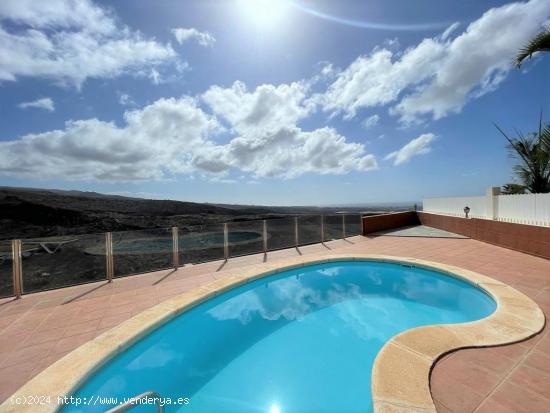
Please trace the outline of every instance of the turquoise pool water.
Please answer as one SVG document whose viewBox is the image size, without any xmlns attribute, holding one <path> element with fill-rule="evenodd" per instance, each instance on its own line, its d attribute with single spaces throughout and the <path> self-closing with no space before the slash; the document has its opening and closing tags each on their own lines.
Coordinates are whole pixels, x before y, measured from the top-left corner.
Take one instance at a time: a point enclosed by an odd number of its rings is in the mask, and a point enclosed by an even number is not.
<svg viewBox="0 0 550 413">
<path fill-rule="evenodd" d="M 428 270 L 388 263 L 355 261 L 318 264 L 287 271 L 259 280 L 223 294 L 196 307 L 159 328 L 108 363 L 84 383 L 74 396 L 87 400 L 106 401 L 97 397 L 129 397 L 153 389 L 176 404 L 178 398 L 189 398 L 189 404 L 166 405 L 166 412 L 296 413 L 309 412 L 371 412 L 371 370 L 376 355 L 386 341 L 400 332 L 417 326 L 440 323 L 457 323 L 480 319 L 492 313 L 496 307 L 495 301 L 479 289 L 461 280 Z M 68 406 L 62 411 L 100 412 L 111 406 L 104 405 Z M 132 411 L 145 412 L 154 411 L 154 406 L 140 406 Z"/>
</svg>

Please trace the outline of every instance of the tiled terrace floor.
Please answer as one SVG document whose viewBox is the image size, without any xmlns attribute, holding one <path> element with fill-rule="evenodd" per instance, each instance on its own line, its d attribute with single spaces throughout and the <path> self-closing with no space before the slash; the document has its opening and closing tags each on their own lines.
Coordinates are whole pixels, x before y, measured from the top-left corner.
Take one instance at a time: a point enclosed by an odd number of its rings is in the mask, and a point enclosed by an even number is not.
<svg viewBox="0 0 550 413">
<path fill-rule="evenodd" d="M 164 271 L 119 279 L 110 284 L 97 283 L 29 295 L 20 300 L 0 299 L 0 400 L 4 400 L 19 387 L 46 367 L 81 344 L 164 299 L 220 277 L 232 270 L 247 265 L 262 265 L 265 257 L 261 254 L 231 259 L 220 269 L 223 262 L 213 262 L 179 269 L 174 272 Z M 526 342 L 495 348 L 461 350 L 447 355 L 436 364 L 431 377 L 432 393 L 440 412 L 550 412 L 550 331 L 546 327 L 543 332 Z M 301 254 L 311 256 L 332 253 L 360 252 L 420 258 L 463 267 L 491 276 L 514 286 L 535 300 L 548 317 L 550 313 L 550 261 L 469 239 L 450 239 L 387 237 L 372 238 L 356 237 L 348 240 L 332 241 L 323 246 L 319 244 L 300 248 Z M 267 254 L 267 263 L 298 254 L 295 248 Z"/>
<path fill-rule="evenodd" d="M 390 229 L 381 231 L 371 234 L 372 235 L 399 236 L 397 237 L 419 237 L 442 238 L 455 238 L 464 239 L 468 238 L 468 237 L 440 229 L 427 226 L 423 225 L 414 225 L 416 226 L 405 227 L 394 229 Z"/>
</svg>

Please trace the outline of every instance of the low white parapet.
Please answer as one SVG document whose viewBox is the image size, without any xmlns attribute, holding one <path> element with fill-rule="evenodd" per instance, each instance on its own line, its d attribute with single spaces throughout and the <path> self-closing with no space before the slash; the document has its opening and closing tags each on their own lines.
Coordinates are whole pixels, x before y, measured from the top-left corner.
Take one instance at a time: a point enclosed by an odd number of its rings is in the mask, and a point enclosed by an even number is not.
<svg viewBox="0 0 550 413">
<path fill-rule="evenodd" d="M 501 195 L 498 188 L 489 188 L 484 196 L 458 197 L 427 198 L 423 200 L 423 210 L 427 212 L 460 217 L 465 217 L 464 209 L 467 205 L 470 209 L 469 218 L 474 218 L 496 220 L 508 222 L 542 226 L 550 226 L 550 193 L 542 194 L 531 194 Z"/>
</svg>

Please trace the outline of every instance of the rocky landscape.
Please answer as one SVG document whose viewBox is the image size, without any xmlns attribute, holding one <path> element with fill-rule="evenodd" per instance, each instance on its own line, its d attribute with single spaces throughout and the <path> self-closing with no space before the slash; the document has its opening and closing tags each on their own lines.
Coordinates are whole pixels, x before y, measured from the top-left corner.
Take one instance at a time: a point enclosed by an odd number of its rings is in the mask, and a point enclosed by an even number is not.
<svg viewBox="0 0 550 413">
<path fill-rule="evenodd" d="M 299 216 L 299 244 L 320 242 L 320 215 L 325 213 L 325 239 L 342 238 L 342 216 L 336 213 L 344 211 L 349 214 L 346 219 L 347 234 L 353 235 L 360 234 L 360 214 L 373 213 L 381 208 L 349 207 L 273 207 L 237 205 L 217 205 L 167 200 L 150 200 L 89 192 L 0 187 L 0 297 L 12 294 L 12 282 L 11 239 L 22 239 L 24 291 L 30 292 L 105 279 L 105 232 L 113 232 L 114 276 L 123 276 L 172 267 L 172 236 L 170 227 L 179 227 L 179 252 L 180 264 L 190 264 L 224 258 L 223 241 L 223 223 L 229 223 L 229 255 L 234 256 L 263 251 L 262 220 L 267 219 L 268 250 L 295 246 L 294 217 Z"/>
</svg>

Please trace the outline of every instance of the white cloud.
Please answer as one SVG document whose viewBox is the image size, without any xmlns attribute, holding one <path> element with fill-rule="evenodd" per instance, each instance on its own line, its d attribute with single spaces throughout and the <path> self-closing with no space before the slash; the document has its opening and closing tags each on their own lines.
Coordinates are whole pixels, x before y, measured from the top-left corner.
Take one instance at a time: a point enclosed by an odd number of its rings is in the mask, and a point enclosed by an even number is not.
<svg viewBox="0 0 550 413">
<path fill-rule="evenodd" d="M 194 28 L 174 28 L 170 30 L 180 45 L 187 41 L 193 39 L 197 41 L 200 45 L 206 47 L 213 46 L 216 40 L 213 35 L 208 32 L 202 32 Z"/>
<path fill-rule="evenodd" d="M 135 102 L 130 95 L 126 93 L 122 93 L 118 92 L 119 101 L 120 105 L 125 106 L 133 106 L 137 104 Z"/>
<path fill-rule="evenodd" d="M 400 46 L 400 43 L 398 38 L 396 37 L 392 39 L 386 39 L 383 43 L 384 47 L 391 50 L 398 50 Z"/>
<path fill-rule="evenodd" d="M 259 86 L 253 91 L 248 91 L 246 86 L 243 82 L 237 81 L 229 88 L 224 88 L 217 86 L 212 86 L 202 95 L 202 99 L 209 105 L 216 114 L 227 120 L 238 133 L 249 133 L 268 130 L 270 131 L 277 130 L 283 127 L 291 127 L 304 118 L 311 114 L 315 107 L 313 103 L 307 101 L 308 93 L 308 86 L 303 82 L 295 82 L 289 85 L 283 84 L 276 86 L 267 84 Z"/>
<path fill-rule="evenodd" d="M 321 69 L 321 74 L 326 77 L 331 77 L 335 75 L 335 70 L 332 64 L 333 63 L 327 63 L 323 65 Z"/>
<path fill-rule="evenodd" d="M 64 129 L 35 134 L 30 134 L 16 140 L 0 142 L 0 172 L 31 177 L 61 177 L 68 180 L 100 180 L 123 181 L 161 179 L 169 177 L 175 173 L 192 171 L 193 149 L 203 147 L 209 133 L 218 128 L 218 123 L 199 109 L 191 98 L 161 99 L 143 109 L 124 112 L 125 125 L 119 128 L 112 122 L 105 122 L 95 119 L 72 121 L 67 122 Z"/>
<path fill-rule="evenodd" d="M 55 110 L 55 106 L 53 101 L 51 98 L 47 97 L 48 98 L 41 98 L 33 101 L 25 102 L 18 104 L 18 107 L 22 109 L 34 108 L 46 110 L 52 112 Z"/>
<path fill-rule="evenodd" d="M 145 68 L 176 60 L 176 54 L 169 44 L 164 45 L 152 39 L 145 39 L 140 33 L 118 23 L 111 13 L 87 0 L 76 1 L 64 0 L 35 1 L 30 0 L 2 0 L 0 6 L 0 81 L 14 81 L 21 77 L 39 77 L 52 79 L 60 84 L 80 87 L 87 78 L 111 78 L 125 73 L 129 74 L 136 73 Z"/>
<path fill-rule="evenodd" d="M 115 23 L 112 17 L 108 11 L 96 6 L 89 0 L 50 0 L 46 1 L 24 0 L 3 0 L 0 4 L 0 17 L 2 20 L 7 19 L 19 24 L 28 25 L 34 28 L 73 28 L 86 29 L 94 32 L 105 33 L 109 33 L 116 29 Z"/>
<path fill-rule="evenodd" d="M 375 114 L 365 119 L 361 124 L 364 129 L 369 129 L 375 126 L 379 123 L 380 118 L 379 115 Z"/>
<path fill-rule="evenodd" d="M 426 133 L 412 140 L 397 151 L 391 153 L 385 157 L 385 160 L 389 160 L 393 159 L 395 165 L 399 165 L 408 161 L 413 157 L 431 152 L 431 148 L 430 144 L 438 137 L 432 133 Z"/>
<path fill-rule="evenodd" d="M 453 33 L 460 27 L 460 23 L 458 22 L 456 22 L 451 25 L 444 31 L 440 37 L 441 40 L 445 41 L 450 38 Z"/>
<path fill-rule="evenodd" d="M 158 85 L 162 82 L 162 79 L 160 73 L 154 68 L 152 68 L 148 76 L 148 77 L 151 81 L 153 84 Z"/>
<path fill-rule="evenodd" d="M 426 115 L 438 120 L 452 112 L 459 112 L 469 99 L 477 98 L 495 89 L 506 78 L 516 51 L 550 18 L 550 2 L 546 0 L 532 0 L 528 2 L 518 2 L 491 9 L 454 38 L 451 37 L 458 32 L 459 24 L 453 24 L 440 36 L 425 39 L 417 45 L 399 53 L 383 48 L 376 48 L 368 55 L 359 57 L 345 69 L 341 71 L 325 93 L 317 100 L 325 110 L 335 114 L 342 113 L 345 119 L 353 118 L 360 109 L 397 103 L 389 110 L 404 123 L 416 122 Z"/>
<path fill-rule="evenodd" d="M 293 178 L 306 173 L 331 174 L 343 174 L 352 171 L 365 171 L 377 168 L 376 160 L 373 155 L 366 154 L 363 144 L 348 142 L 332 128 L 323 128 L 306 132 L 296 125 L 315 110 L 315 104 L 308 99 L 309 85 L 304 82 L 295 82 L 291 84 L 271 85 L 262 85 L 250 92 L 243 82 L 235 82 L 230 88 L 212 87 L 202 95 L 202 99 L 210 106 L 214 113 L 227 121 L 238 136 L 225 145 L 214 148 L 199 160 L 201 166 L 215 172 L 236 168 L 252 174 L 257 177 L 274 177 Z"/>
<path fill-rule="evenodd" d="M 465 31 L 454 39 L 446 42 L 446 55 L 441 61 L 432 81 L 418 91 L 407 96 L 395 107 L 394 112 L 400 116 L 402 121 L 408 122 L 416 120 L 419 116 L 429 114 L 435 119 L 441 118 L 452 112 L 459 112 L 468 99 L 478 97 L 495 89 L 506 77 L 514 56 L 521 47 L 540 27 L 550 16 L 550 3 L 546 0 L 532 0 L 527 3 L 514 3 L 487 11 L 481 18 L 469 25 Z"/>
<path fill-rule="evenodd" d="M 186 97 L 179 99 L 161 99 L 142 109 L 124 112 L 125 124 L 121 127 L 109 122 L 92 119 L 67 122 L 64 129 L 23 136 L 16 140 L 0 142 L 0 173 L 37 178 L 62 177 L 68 180 L 96 180 L 119 181 L 167 179 L 179 173 L 207 175 L 212 179 L 227 180 L 226 175 L 233 170 L 245 172 L 253 177 L 272 177 L 293 178 L 305 173 L 342 174 L 352 171 L 365 171 L 377 168 L 376 158 L 366 152 L 363 144 L 349 142 L 332 128 L 323 128 L 309 132 L 289 123 L 290 119 L 296 120 L 302 115 L 284 113 L 283 117 L 274 106 L 275 114 L 265 113 L 255 118 L 259 123 L 253 126 L 243 121 L 241 115 L 232 118 L 233 108 L 226 113 L 235 123 L 232 128 L 240 133 L 224 144 L 218 144 L 212 139 L 223 129 L 216 119 L 199 108 L 195 99 Z M 248 109 L 254 114 L 255 105 L 251 104 Z M 276 119 L 286 123 L 277 126 Z"/>
<path fill-rule="evenodd" d="M 374 155 L 366 154 L 364 145 L 357 143 L 348 142 L 332 128 L 323 128 L 308 132 L 296 127 L 292 127 L 256 134 L 244 135 L 233 139 L 226 145 L 219 146 L 206 153 L 204 158 L 198 163 L 205 169 L 210 168 L 212 173 L 235 168 L 250 173 L 256 177 L 271 177 L 294 178 L 306 173 L 329 174 L 343 174 L 353 171 L 366 171 L 378 168 Z"/>
<path fill-rule="evenodd" d="M 375 49 L 370 55 L 357 58 L 350 66 L 338 74 L 336 79 L 321 98 L 320 102 L 324 109 L 336 113 L 343 113 L 346 120 L 354 117 L 359 109 L 384 105 L 393 102 L 406 87 L 420 83 L 430 76 L 434 69 L 438 56 L 443 53 L 443 47 L 432 39 L 426 39 L 413 49 L 409 49 L 398 61 L 393 61 L 394 53 L 386 49 Z"/>
</svg>

